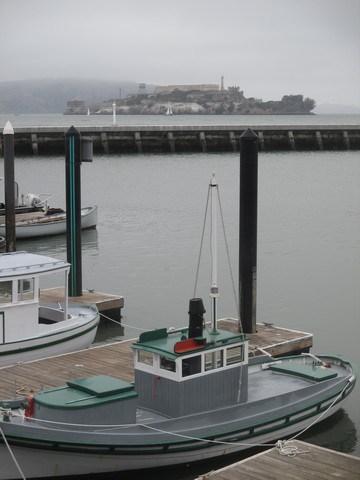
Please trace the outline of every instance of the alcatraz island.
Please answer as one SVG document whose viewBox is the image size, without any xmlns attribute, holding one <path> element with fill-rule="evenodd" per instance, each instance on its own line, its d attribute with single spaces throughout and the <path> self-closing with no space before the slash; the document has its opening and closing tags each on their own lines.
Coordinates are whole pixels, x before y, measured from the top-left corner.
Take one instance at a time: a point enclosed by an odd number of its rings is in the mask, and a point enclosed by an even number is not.
<svg viewBox="0 0 360 480">
<path fill-rule="evenodd" d="M 116 114 L 148 115 L 197 114 L 210 114 L 214 115 L 227 114 L 311 114 L 316 102 L 310 98 L 304 98 L 302 94 L 294 95 L 285 95 L 279 100 L 264 101 L 258 98 L 251 97 L 247 98 L 237 85 L 224 88 L 223 77 L 220 85 L 214 84 L 173 85 L 159 86 L 148 86 L 144 83 L 138 84 L 138 92 L 126 95 L 122 98 L 120 89 L 120 97 L 104 100 L 103 102 L 91 105 L 80 99 L 69 100 L 64 114 L 83 114 L 112 114 L 115 108 Z"/>
</svg>

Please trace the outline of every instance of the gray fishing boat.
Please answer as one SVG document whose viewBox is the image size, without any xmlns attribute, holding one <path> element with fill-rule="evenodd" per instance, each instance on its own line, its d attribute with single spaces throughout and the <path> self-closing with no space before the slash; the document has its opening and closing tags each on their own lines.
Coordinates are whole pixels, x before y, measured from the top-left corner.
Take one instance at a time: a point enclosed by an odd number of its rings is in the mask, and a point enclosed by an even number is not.
<svg viewBox="0 0 360 480">
<path fill-rule="evenodd" d="M 0 423 L 0 431 L 3 441 L 0 447 L 0 479 L 71 476 L 144 469 L 183 464 L 220 456 L 262 445 L 273 445 L 278 440 L 292 436 L 336 412 L 355 386 L 355 378 L 352 366 L 348 361 L 332 355 L 320 356 L 309 354 L 274 359 L 267 356 L 249 358 L 247 337 L 240 332 L 235 333 L 219 329 L 217 323 L 218 288 L 215 264 L 212 273 L 211 294 L 211 321 L 208 326 L 205 322 L 203 301 L 199 298 L 190 299 L 188 327 L 176 330 L 163 328 L 142 333 L 133 345 L 135 378 L 133 384 L 104 375 L 73 380 L 60 387 L 45 390 L 36 394 L 25 406 L 3 402 Z M 216 237 L 212 238 L 213 259 L 216 257 Z M 214 177 L 211 185 L 216 186 Z"/>
</svg>

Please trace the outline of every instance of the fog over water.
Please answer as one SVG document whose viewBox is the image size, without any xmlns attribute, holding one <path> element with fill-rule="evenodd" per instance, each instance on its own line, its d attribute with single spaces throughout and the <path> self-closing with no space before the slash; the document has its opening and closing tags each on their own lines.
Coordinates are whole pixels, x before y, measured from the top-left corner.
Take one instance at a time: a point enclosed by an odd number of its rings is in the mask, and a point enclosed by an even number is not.
<svg viewBox="0 0 360 480">
<path fill-rule="evenodd" d="M 150 2 L 143 0 L 132 1 L 128 0 L 63 0 L 57 3 L 49 0 L 0 0 L 2 62 L 0 81 L 40 78 L 57 78 L 72 77 L 126 80 L 156 84 L 193 83 L 219 83 L 222 74 L 225 78 L 225 86 L 236 84 L 250 97 L 279 100 L 284 94 L 299 94 L 316 99 L 317 103 L 334 103 L 360 106 L 360 2 L 356 0 L 272 0 L 224 0 L 220 2 L 213 0 L 182 1 L 156 0 Z"/>
</svg>

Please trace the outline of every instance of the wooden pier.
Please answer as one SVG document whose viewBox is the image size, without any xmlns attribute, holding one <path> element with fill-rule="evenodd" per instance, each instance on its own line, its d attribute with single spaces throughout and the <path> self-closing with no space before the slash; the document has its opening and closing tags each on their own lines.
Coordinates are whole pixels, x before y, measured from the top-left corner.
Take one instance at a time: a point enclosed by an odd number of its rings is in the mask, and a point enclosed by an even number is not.
<svg viewBox="0 0 360 480">
<path fill-rule="evenodd" d="M 128 381 L 134 381 L 133 356 L 131 346 L 134 340 L 126 340 L 93 347 L 76 352 L 7 367 L 0 368 L 0 400 L 7 400 L 16 399 L 27 395 L 32 390 L 36 392 L 45 388 L 61 386 L 71 379 L 94 375 L 105 374 Z M 313 335 L 303 332 L 285 329 L 269 325 L 257 324 L 257 333 L 250 336 L 250 355 L 262 354 L 258 347 L 278 355 L 290 354 L 301 351 L 308 350 L 312 345 Z M 221 327 L 231 329 L 236 328 L 236 324 L 232 320 L 220 321 Z"/>
<path fill-rule="evenodd" d="M 331 450 L 300 441 L 295 440 L 289 444 L 297 448 L 297 452 L 294 456 L 282 455 L 276 447 L 226 467 L 200 476 L 195 480 L 299 480 L 327 480 L 331 479 L 356 480 L 360 480 L 360 458 Z"/>
<path fill-rule="evenodd" d="M 69 303 L 79 303 L 96 305 L 99 313 L 111 319 L 119 321 L 121 318 L 121 310 L 124 306 L 124 297 L 95 291 L 84 290 L 81 296 L 73 297 L 69 297 Z M 60 286 L 55 288 L 42 289 L 40 293 L 40 302 L 43 304 L 56 304 L 64 298 L 64 289 Z"/>
<path fill-rule="evenodd" d="M 81 134 L 92 139 L 95 153 L 100 154 L 158 153 L 207 152 L 239 152 L 239 138 L 247 128 L 253 129 L 259 137 L 259 150 L 264 151 L 294 151 L 317 150 L 360 150 L 360 125 L 322 125 L 310 124 L 305 125 L 198 125 L 190 126 L 186 125 L 92 126 L 78 128 Z M 69 127 L 16 127 L 15 132 L 15 151 L 17 155 L 35 155 L 64 154 L 65 133 Z M 3 149 L 3 139 L 0 131 L 0 156 Z"/>
</svg>

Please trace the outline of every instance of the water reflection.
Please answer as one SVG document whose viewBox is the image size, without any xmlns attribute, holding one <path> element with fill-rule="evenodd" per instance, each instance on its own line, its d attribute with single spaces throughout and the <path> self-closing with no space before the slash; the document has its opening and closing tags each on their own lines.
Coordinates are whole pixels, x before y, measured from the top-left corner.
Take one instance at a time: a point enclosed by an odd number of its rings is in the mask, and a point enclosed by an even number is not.
<svg viewBox="0 0 360 480">
<path fill-rule="evenodd" d="M 20 251 L 22 250 L 38 254 L 59 257 L 66 257 L 66 234 L 62 235 L 57 235 L 45 237 L 40 237 L 18 240 L 17 241 L 17 250 Z M 81 242 L 82 240 L 82 252 L 88 254 L 93 255 L 98 253 L 98 233 L 96 229 L 82 230 Z"/>
<path fill-rule="evenodd" d="M 334 415 L 315 426 L 307 432 L 299 439 L 316 445 L 350 454 L 355 451 L 357 440 L 357 434 L 355 425 L 347 413 L 342 408 L 334 414 Z"/>
</svg>

